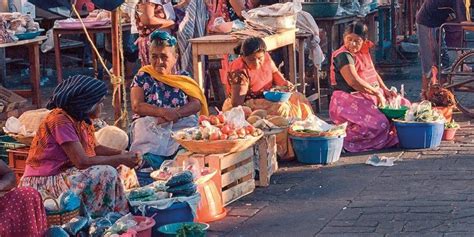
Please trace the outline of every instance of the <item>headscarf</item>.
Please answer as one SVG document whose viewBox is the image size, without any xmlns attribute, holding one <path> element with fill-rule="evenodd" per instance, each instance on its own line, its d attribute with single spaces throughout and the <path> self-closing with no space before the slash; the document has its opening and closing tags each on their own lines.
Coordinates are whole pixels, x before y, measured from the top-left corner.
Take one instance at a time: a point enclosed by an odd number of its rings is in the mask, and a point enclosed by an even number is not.
<svg viewBox="0 0 474 237">
<path fill-rule="evenodd" d="M 160 41 L 167 46 L 172 47 L 174 47 L 177 43 L 177 39 L 169 33 L 165 31 L 156 30 L 150 34 L 150 42 L 153 43 L 153 41 L 159 40 Z"/>
<path fill-rule="evenodd" d="M 75 75 L 63 81 L 54 89 L 53 94 L 46 106 L 49 109 L 60 108 L 67 112 L 70 116 L 78 121 L 84 121 L 89 124 L 92 124 L 89 115 L 94 105 L 98 103 L 107 93 L 107 87 L 104 82 L 88 76 L 82 75 Z"/>
</svg>

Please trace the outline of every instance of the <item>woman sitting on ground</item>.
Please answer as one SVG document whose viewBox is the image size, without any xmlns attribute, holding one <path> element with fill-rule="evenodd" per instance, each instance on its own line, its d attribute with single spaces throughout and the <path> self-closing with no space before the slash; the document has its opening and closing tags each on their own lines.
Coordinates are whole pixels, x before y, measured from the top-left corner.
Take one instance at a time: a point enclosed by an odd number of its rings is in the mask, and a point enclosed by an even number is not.
<svg viewBox="0 0 474 237">
<path fill-rule="evenodd" d="M 102 146 L 97 144 L 94 135 L 94 128 L 90 120 L 96 118 L 100 113 L 103 99 L 107 92 L 107 87 L 104 82 L 90 77 L 78 75 L 69 78 L 60 83 L 55 89 L 46 108 L 52 110 L 40 125 L 31 146 L 26 163 L 25 172 L 20 182 L 20 186 L 32 187 L 48 196 L 57 198 L 64 192 L 70 189 L 81 197 L 88 212 L 94 217 L 99 217 L 111 212 L 119 212 L 124 214 L 128 212 L 128 206 L 122 185 L 115 167 L 122 164 L 132 168 L 139 164 L 139 158 L 134 154 Z"/>
<path fill-rule="evenodd" d="M 236 50 L 240 55 L 236 60 L 231 63 L 228 77 L 228 81 L 230 85 L 229 98 L 224 102 L 223 111 L 227 111 L 233 107 L 244 105 L 249 107 L 253 110 L 262 109 L 267 111 L 269 115 L 281 116 L 287 118 L 294 118 L 305 119 L 308 115 L 313 114 L 310 103 L 303 94 L 294 91 L 287 102 L 272 102 L 263 98 L 263 92 L 268 91 L 276 86 L 286 87 L 291 90 L 293 86 L 291 82 L 287 81 L 279 71 L 266 49 L 265 43 L 261 38 L 253 37 L 245 40 Z M 286 136 L 281 135 L 278 139 L 280 145 L 278 148 L 280 156 L 292 157 L 291 150 L 287 148 L 287 141 Z M 286 154 L 288 150 L 291 154 Z"/>
<path fill-rule="evenodd" d="M 41 196 L 35 189 L 23 187 L 14 189 L 16 182 L 15 174 L 13 172 L 1 159 L 0 162 L 0 236 L 5 237 L 27 236 L 36 237 L 42 237 L 47 229 L 47 224 L 45 210 Z"/>
<path fill-rule="evenodd" d="M 185 128 L 197 126 L 197 112 L 207 116 L 208 112 L 207 102 L 201 89 L 195 81 L 187 76 L 175 75 L 173 69 L 177 60 L 176 38 L 172 36 L 167 32 L 159 31 L 154 31 L 150 37 L 151 42 L 150 49 L 150 64 L 141 68 L 133 80 L 131 87 L 131 99 L 134 121 L 131 126 L 131 150 L 141 150 L 144 154 L 143 158 L 154 168 L 158 168 L 164 160 L 174 158 L 180 145 L 171 137 L 171 132 Z"/>
<path fill-rule="evenodd" d="M 383 113 L 379 111 L 378 107 L 384 107 L 387 100 L 396 96 L 395 92 L 389 90 L 379 75 L 376 71 L 370 55 L 369 49 L 373 44 L 367 40 L 368 29 L 367 26 L 359 22 L 354 22 L 347 27 L 344 33 L 344 45 L 332 54 L 330 76 L 331 81 L 334 91 L 331 97 L 329 110 L 329 114 L 332 121 L 337 124 L 348 122 L 347 135 L 344 141 L 344 149 L 350 152 L 358 152 L 381 149 L 391 147 L 399 143 L 395 130 Z M 407 100 L 402 98 L 402 105 L 408 105 L 411 103 Z"/>
</svg>

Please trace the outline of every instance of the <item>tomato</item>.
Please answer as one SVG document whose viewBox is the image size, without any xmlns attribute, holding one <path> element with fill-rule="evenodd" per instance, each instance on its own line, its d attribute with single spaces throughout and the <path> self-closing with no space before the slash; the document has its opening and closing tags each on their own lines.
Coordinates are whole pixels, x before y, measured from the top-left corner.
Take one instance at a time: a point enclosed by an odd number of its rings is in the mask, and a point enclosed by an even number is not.
<svg viewBox="0 0 474 237">
<path fill-rule="evenodd" d="M 221 134 L 220 139 L 223 140 L 227 140 L 228 139 L 228 135 L 226 134 Z"/>
<path fill-rule="evenodd" d="M 240 128 L 242 129 L 239 129 L 236 131 L 239 138 L 244 138 L 246 135 L 246 129 L 244 128 Z"/>
<path fill-rule="evenodd" d="M 209 120 L 212 125 L 216 125 L 219 124 L 219 119 L 216 117 L 218 116 L 212 115 L 209 117 Z"/>
<path fill-rule="evenodd" d="M 215 141 L 213 140 L 219 140 L 221 135 L 220 132 L 213 132 L 215 133 L 211 133 L 210 136 L 209 140 Z"/>
<path fill-rule="evenodd" d="M 221 128 L 221 132 L 224 134 L 225 134 L 229 135 L 231 131 L 231 129 L 229 125 L 225 125 Z"/>
<path fill-rule="evenodd" d="M 251 134 L 255 132 L 256 130 L 254 126 L 250 125 L 249 124 L 246 128 L 245 126 L 246 132 L 247 134 Z"/>
<path fill-rule="evenodd" d="M 217 115 L 217 119 L 218 118 L 220 123 L 224 124 L 225 122 L 225 118 L 224 114 L 220 113 L 221 114 Z"/>
<path fill-rule="evenodd" d="M 209 121 L 209 117 L 208 117 L 204 115 L 200 115 L 198 121 L 200 125 L 202 122 L 203 121 Z"/>
</svg>

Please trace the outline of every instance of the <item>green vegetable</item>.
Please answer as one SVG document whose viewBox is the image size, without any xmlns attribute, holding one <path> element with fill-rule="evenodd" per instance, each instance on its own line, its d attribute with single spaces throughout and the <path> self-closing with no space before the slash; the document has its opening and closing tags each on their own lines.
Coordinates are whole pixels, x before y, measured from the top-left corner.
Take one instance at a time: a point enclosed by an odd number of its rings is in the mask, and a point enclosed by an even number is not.
<svg viewBox="0 0 474 237">
<path fill-rule="evenodd" d="M 182 185 L 193 182 L 193 175 L 191 171 L 187 170 L 185 171 L 183 171 L 176 174 L 171 177 L 166 184 L 166 186 L 171 187 L 179 186 Z"/>
<path fill-rule="evenodd" d="M 445 128 L 448 129 L 454 128 L 458 128 L 460 127 L 458 123 L 457 123 L 453 120 L 450 122 L 445 123 Z"/>
<path fill-rule="evenodd" d="M 191 224 L 183 224 L 181 228 L 177 230 L 177 237 L 205 237 L 205 232 L 199 225 Z"/>
</svg>

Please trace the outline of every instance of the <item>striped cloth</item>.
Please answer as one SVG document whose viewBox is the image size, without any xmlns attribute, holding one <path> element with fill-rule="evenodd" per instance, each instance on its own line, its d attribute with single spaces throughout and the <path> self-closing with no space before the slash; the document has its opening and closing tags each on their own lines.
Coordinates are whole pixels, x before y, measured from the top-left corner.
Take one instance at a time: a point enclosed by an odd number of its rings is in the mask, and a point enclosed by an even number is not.
<svg viewBox="0 0 474 237">
<path fill-rule="evenodd" d="M 189 72 L 193 72 L 192 61 L 192 54 L 191 43 L 188 41 L 193 38 L 201 37 L 205 35 L 205 29 L 207 22 L 208 16 L 208 12 L 206 4 L 203 0 L 191 0 L 185 11 L 185 17 L 179 25 L 178 31 L 177 33 L 178 45 L 180 52 L 180 58 L 181 70 Z"/>
<path fill-rule="evenodd" d="M 63 81 L 55 88 L 51 97 L 46 107 L 51 110 L 55 108 L 60 108 L 66 111 L 68 115 L 79 121 L 84 121 L 89 124 L 91 123 L 89 115 L 94 105 L 98 103 L 107 93 L 107 87 L 104 82 L 85 75 L 75 75 Z"/>
</svg>

